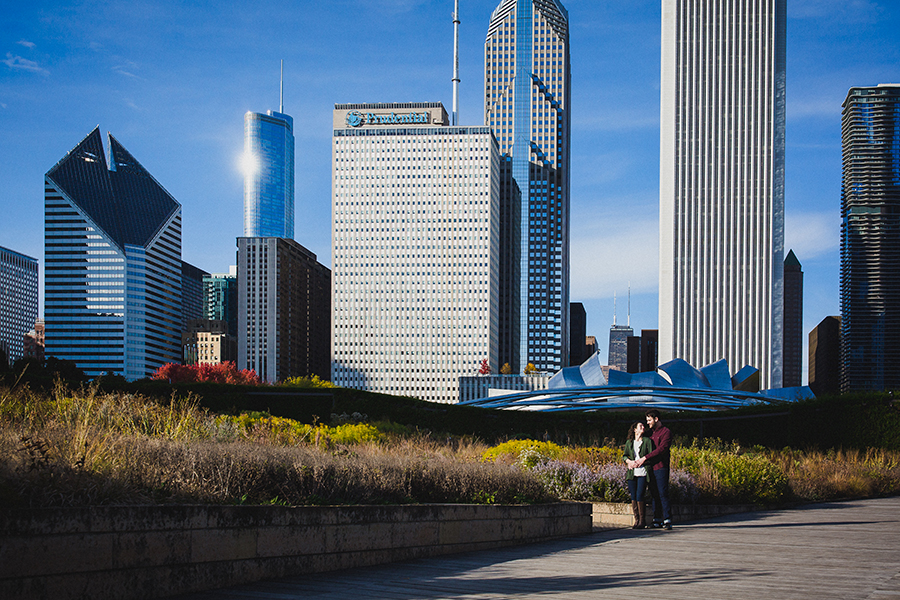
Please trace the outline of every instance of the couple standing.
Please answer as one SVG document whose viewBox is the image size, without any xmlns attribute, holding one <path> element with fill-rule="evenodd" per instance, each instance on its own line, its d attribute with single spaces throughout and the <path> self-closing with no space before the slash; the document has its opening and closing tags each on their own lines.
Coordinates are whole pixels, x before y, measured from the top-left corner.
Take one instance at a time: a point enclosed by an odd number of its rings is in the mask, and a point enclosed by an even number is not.
<svg viewBox="0 0 900 600">
<path fill-rule="evenodd" d="M 632 500 L 632 508 L 635 520 L 633 528 L 638 529 L 645 527 L 645 490 L 649 488 L 654 508 L 653 527 L 671 530 L 671 515 L 668 495 L 670 460 L 671 432 L 660 422 L 660 413 L 654 408 L 645 413 L 646 426 L 641 422 L 634 423 L 630 428 L 624 450 L 624 458 L 627 468 L 627 484 Z"/>
</svg>

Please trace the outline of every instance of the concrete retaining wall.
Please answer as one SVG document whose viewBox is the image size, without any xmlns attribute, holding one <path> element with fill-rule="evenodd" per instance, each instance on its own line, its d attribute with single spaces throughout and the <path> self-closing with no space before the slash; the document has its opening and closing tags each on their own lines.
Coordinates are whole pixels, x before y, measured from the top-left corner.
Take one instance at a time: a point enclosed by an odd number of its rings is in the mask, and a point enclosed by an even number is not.
<svg viewBox="0 0 900 600">
<path fill-rule="evenodd" d="M 746 505 L 676 505 L 671 505 L 672 519 L 673 523 L 681 523 L 724 515 L 748 512 L 760 510 L 759 506 L 750 504 Z M 592 519 L 595 527 L 630 527 L 633 522 L 631 503 L 593 503 Z M 646 524 L 652 523 L 652 504 L 647 502 Z"/>
<path fill-rule="evenodd" d="M 526 506 L 436 505 L 336 507 L 256 507 L 182 506 L 100 507 L 80 509 L 43 509 L 0 512 L 0 598 L 64 600 L 68 599 L 115 598 L 122 600 L 156 598 L 285 576 L 357 567 L 430 556 L 520 544 L 591 532 L 591 505 L 584 502 Z"/>
</svg>

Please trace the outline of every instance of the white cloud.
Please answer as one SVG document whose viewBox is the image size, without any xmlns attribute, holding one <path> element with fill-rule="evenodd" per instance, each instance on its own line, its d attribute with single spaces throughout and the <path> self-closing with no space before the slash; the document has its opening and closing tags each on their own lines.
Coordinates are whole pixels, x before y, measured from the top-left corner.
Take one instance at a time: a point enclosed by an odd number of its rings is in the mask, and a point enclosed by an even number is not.
<svg viewBox="0 0 900 600">
<path fill-rule="evenodd" d="M 35 43 L 25 40 L 19 40 L 21 41 L 17 42 L 18 44 L 28 48 L 32 50 L 35 46 Z"/>
<path fill-rule="evenodd" d="M 611 214 L 602 219 L 590 219 L 591 224 L 575 226 L 572 230 L 570 244 L 571 260 L 570 271 L 571 297 L 585 300 L 609 298 L 615 290 L 624 294 L 630 284 L 633 293 L 656 292 L 658 287 L 658 223 L 656 219 L 632 220 Z"/>
<path fill-rule="evenodd" d="M 6 59 L 1 62 L 7 65 L 10 69 L 19 70 L 49 75 L 49 72 L 45 69 L 41 68 L 36 62 L 26 59 L 20 56 L 7 53 Z"/>
<path fill-rule="evenodd" d="M 792 248 L 800 263 L 837 250 L 840 244 L 840 215 L 833 211 L 826 212 L 787 212 L 785 216 L 785 254 Z"/>
</svg>

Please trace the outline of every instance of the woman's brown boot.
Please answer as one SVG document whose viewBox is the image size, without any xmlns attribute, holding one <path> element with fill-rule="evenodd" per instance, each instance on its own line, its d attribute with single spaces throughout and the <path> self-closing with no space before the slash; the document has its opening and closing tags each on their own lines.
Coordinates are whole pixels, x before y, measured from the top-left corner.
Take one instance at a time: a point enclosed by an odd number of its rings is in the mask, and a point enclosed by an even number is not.
<svg viewBox="0 0 900 600">
<path fill-rule="evenodd" d="M 636 503 L 637 507 L 637 514 L 638 524 L 634 527 L 637 529 L 641 529 L 645 528 L 646 524 L 646 505 L 643 500 Z"/>
<path fill-rule="evenodd" d="M 634 522 L 631 529 L 638 529 L 642 527 L 643 523 L 640 519 L 640 511 L 639 507 L 640 503 L 632 500 L 632 509 L 634 518 Z"/>
</svg>

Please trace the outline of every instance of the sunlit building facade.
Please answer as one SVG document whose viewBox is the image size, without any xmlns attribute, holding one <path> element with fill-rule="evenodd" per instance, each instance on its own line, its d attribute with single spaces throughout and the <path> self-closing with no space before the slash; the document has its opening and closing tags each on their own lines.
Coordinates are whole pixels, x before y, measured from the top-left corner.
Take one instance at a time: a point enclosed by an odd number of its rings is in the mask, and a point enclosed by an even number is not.
<svg viewBox="0 0 900 600">
<path fill-rule="evenodd" d="M 333 258 L 332 313 L 332 380 L 336 385 L 448 403 L 457 401 L 459 377 L 476 373 L 482 360 L 498 371 L 499 271 L 499 160 L 496 141 L 487 127 L 448 127 L 448 116 L 441 103 L 406 103 L 398 104 L 339 104 L 334 111 L 332 202 L 332 254 Z"/>
<path fill-rule="evenodd" d="M 851 88 L 843 104 L 842 119 L 841 256 L 840 285 L 841 292 L 840 347 L 842 392 L 868 390 L 900 390 L 900 84 L 884 84 L 876 86 Z"/>
<path fill-rule="evenodd" d="M 117 140 L 109 135 L 110 159 L 108 167 L 98 126 L 45 175 L 45 355 L 73 361 L 91 378 L 110 372 L 132 380 L 150 376 L 162 364 L 181 361 L 182 297 L 181 206 Z"/>
<path fill-rule="evenodd" d="M 512 255 L 502 257 L 503 271 L 501 277 L 515 280 L 502 307 L 501 331 L 512 330 L 500 346 L 513 348 L 503 359 L 521 374 L 529 362 L 542 371 L 555 371 L 569 364 L 569 169 L 571 85 L 567 10 L 556 0 L 502 0 L 492 14 L 485 43 L 485 123 L 496 135 L 504 168 L 510 172 L 502 193 L 504 232 L 512 220 L 516 227 L 506 235 L 501 251 Z"/>
<path fill-rule="evenodd" d="M 750 364 L 759 368 L 762 389 L 782 386 L 785 80 L 786 0 L 662 0 L 660 180 L 659 363 L 681 358 L 692 364 L 712 364 L 724 358 L 734 369 Z"/>
<path fill-rule="evenodd" d="M 238 335 L 237 366 L 241 369 L 253 369 L 264 381 L 275 383 L 294 377 L 307 377 L 315 375 L 327 380 L 330 374 L 330 271 L 318 262 L 314 254 L 293 240 L 273 237 L 259 238 L 237 238 L 238 254 Z"/>
<path fill-rule="evenodd" d="M 245 113 L 244 122 L 244 237 L 267 237 L 294 238 L 294 141 L 292 116 L 269 110 L 266 114 L 250 112 Z"/>
<path fill-rule="evenodd" d="M 34 328 L 38 315 L 39 304 L 38 291 L 38 260 L 6 248 L 0 247 L 0 351 L 0 360 L 6 359 L 10 365 L 24 356 L 24 336 Z"/>
</svg>

